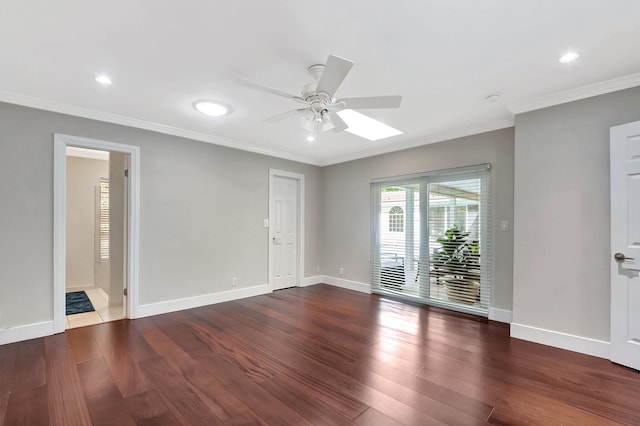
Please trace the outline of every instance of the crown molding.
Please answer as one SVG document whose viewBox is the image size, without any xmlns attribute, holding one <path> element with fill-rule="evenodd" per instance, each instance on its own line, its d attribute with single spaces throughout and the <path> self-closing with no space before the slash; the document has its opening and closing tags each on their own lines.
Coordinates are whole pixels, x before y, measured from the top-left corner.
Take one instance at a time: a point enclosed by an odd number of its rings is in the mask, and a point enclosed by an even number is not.
<svg viewBox="0 0 640 426">
<path fill-rule="evenodd" d="M 587 85 L 572 89 L 551 94 L 525 101 L 512 104 L 508 106 L 509 110 L 515 115 L 557 105 L 584 99 L 634 87 L 640 86 L 640 73 L 636 73 L 614 79 Z"/>
<path fill-rule="evenodd" d="M 233 140 L 212 135 L 120 115 L 100 111 L 7 91 L 0 91 L 0 101 L 84 118 L 136 128 L 218 145 L 249 152 L 322 167 L 430 144 L 514 126 L 514 116 L 471 125 L 428 135 L 395 144 L 387 144 L 362 151 L 321 159 L 298 155 L 279 150 L 275 150 L 244 144 Z M 629 75 L 560 92 L 509 105 L 508 109 L 514 115 L 536 110 L 630 88 L 640 86 L 640 72 Z"/>
<path fill-rule="evenodd" d="M 367 150 L 335 157 L 325 160 L 320 161 L 319 166 L 326 166 L 388 153 L 440 142 L 487 132 L 506 128 L 514 126 L 514 117 L 504 118 L 471 125 L 428 135 L 395 144 L 375 147 Z"/>
<path fill-rule="evenodd" d="M 203 133 L 120 115 L 91 109 L 22 94 L 0 90 L 0 102 L 4 102 L 58 113 L 141 129 L 198 141 L 205 142 L 254 153 L 319 166 L 318 160 L 308 157 L 277 150 L 273 150 L 244 144 L 228 139 Z"/>
</svg>

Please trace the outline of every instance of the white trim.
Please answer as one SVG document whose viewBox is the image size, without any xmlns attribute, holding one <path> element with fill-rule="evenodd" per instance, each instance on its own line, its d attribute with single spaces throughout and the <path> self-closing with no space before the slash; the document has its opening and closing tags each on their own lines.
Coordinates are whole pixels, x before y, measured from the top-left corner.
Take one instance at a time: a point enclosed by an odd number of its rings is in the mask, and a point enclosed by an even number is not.
<svg viewBox="0 0 640 426">
<path fill-rule="evenodd" d="M 273 237 L 271 224 L 273 223 L 274 217 L 273 207 L 274 205 L 272 197 L 274 193 L 274 177 L 283 177 L 296 180 L 298 188 L 298 198 L 297 202 L 298 208 L 298 216 L 297 220 L 298 226 L 297 257 L 297 269 L 296 286 L 302 286 L 304 274 L 305 254 L 305 178 L 304 174 L 290 172 L 274 169 L 269 169 L 268 208 L 269 212 L 268 251 L 268 286 L 273 290 L 273 278 L 272 274 L 273 268 L 273 253 L 271 241 Z"/>
<path fill-rule="evenodd" d="M 371 288 L 369 284 L 360 282 L 343 279 L 329 276 L 323 276 L 324 280 L 322 281 L 325 283 L 333 286 L 356 291 L 364 293 L 371 294 Z"/>
<path fill-rule="evenodd" d="M 209 143 L 269 156 L 316 165 L 318 161 L 310 157 L 292 154 L 288 152 L 247 145 L 228 139 L 194 131 L 134 118 L 86 108 L 26 95 L 5 91 L 0 91 L 0 101 L 64 114 L 132 127 Z"/>
<path fill-rule="evenodd" d="M 46 321 L 42 322 L 24 325 L 8 328 L 4 328 L 0 329 L 0 345 L 12 343 L 37 338 L 47 336 L 54 334 L 54 321 Z"/>
<path fill-rule="evenodd" d="M 271 293 L 269 285 L 265 284 L 256 286 L 231 290 L 203 295 L 183 298 L 148 304 L 139 305 L 137 314 L 139 318 L 162 314 L 177 311 L 200 307 L 239 299 Z"/>
<path fill-rule="evenodd" d="M 393 144 L 386 141 L 375 142 L 373 147 L 369 149 L 361 150 L 356 153 L 352 153 L 341 155 L 318 161 L 314 164 L 322 167 L 345 162 L 388 153 L 450 140 L 515 126 L 513 116 L 505 118 L 479 123 L 459 128 L 447 130 L 437 133 L 427 135 L 406 141 Z"/>
<path fill-rule="evenodd" d="M 610 352 L 610 346 L 609 342 L 569 334 L 525 325 L 512 322 L 510 332 L 511 337 L 572 351 L 602 358 L 608 359 Z"/>
<path fill-rule="evenodd" d="M 129 266 L 127 308 L 129 318 L 137 318 L 139 294 L 139 235 L 140 213 L 140 148 L 135 146 L 55 133 L 54 138 L 54 243 L 53 250 L 54 290 L 53 295 L 54 314 L 53 333 L 65 332 L 65 286 L 66 246 L 66 151 L 67 145 L 99 150 L 125 153 L 130 156 L 129 173 L 130 200 L 128 204 L 129 226 L 128 246 L 127 253 Z"/>
<path fill-rule="evenodd" d="M 562 104 L 605 94 L 638 86 L 640 85 L 640 73 L 636 73 L 625 76 L 584 86 L 564 91 L 559 92 L 510 105 L 508 107 L 513 114 L 518 114 Z"/>
<path fill-rule="evenodd" d="M 499 322 L 508 323 L 512 323 L 512 311 L 503 309 L 495 308 L 490 307 L 488 311 L 488 319 Z"/>
<path fill-rule="evenodd" d="M 301 287 L 305 287 L 324 283 L 324 277 L 321 275 L 315 275 L 317 276 L 313 276 L 304 278 L 299 286 Z"/>
</svg>

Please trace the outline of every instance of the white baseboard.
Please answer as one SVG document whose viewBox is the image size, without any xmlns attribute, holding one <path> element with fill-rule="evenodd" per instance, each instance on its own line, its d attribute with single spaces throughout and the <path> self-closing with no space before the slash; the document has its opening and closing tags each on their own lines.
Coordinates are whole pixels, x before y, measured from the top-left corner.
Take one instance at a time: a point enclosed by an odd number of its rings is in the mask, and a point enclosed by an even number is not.
<svg viewBox="0 0 640 426">
<path fill-rule="evenodd" d="M 149 304 L 139 305 L 136 311 L 136 318 L 140 318 L 193 308 L 235 300 L 270 293 L 271 289 L 268 284 L 251 287 L 238 289 L 209 294 L 178 299 Z"/>
<path fill-rule="evenodd" d="M 602 358 L 610 359 L 610 346 L 609 342 L 578 336 L 550 330 L 514 323 L 512 322 L 510 332 L 511 337 L 517 338 L 559 348 Z"/>
<path fill-rule="evenodd" d="M 313 276 L 304 278 L 301 282 L 300 287 L 305 287 L 313 285 L 320 284 L 324 283 L 324 277 L 321 275 L 316 275 L 318 276 Z"/>
<path fill-rule="evenodd" d="M 55 334 L 54 333 L 53 321 L 46 321 L 44 322 L 36 323 L 13 327 L 11 328 L 0 328 L 0 345 L 12 343 L 37 338 Z"/>
<path fill-rule="evenodd" d="M 108 303 L 109 298 L 109 295 L 101 288 L 97 288 L 97 291 L 101 294 L 102 298 L 103 296 Z"/>
<path fill-rule="evenodd" d="M 339 278 L 328 276 L 323 276 L 323 281 L 324 283 L 338 287 L 356 291 L 371 294 L 371 288 L 369 284 Z"/>
<path fill-rule="evenodd" d="M 512 311 L 496 308 L 491 308 L 490 306 L 488 313 L 488 319 L 499 322 L 508 323 L 512 323 Z"/>
</svg>

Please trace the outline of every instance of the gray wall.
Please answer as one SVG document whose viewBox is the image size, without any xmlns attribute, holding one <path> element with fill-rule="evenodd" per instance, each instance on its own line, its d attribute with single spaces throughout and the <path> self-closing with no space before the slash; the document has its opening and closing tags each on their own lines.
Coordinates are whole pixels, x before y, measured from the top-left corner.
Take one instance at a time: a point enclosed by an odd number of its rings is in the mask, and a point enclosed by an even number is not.
<svg viewBox="0 0 640 426">
<path fill-rule="evenodd" d="M 640 87 L 626 90 L 540 110 L 516 116 L 515 175 L 514 304 L 513 319 L 516 323 L 600 340 L 609 341 L 610 307 L 610 292 L 609 127 L 640 120 Z"/>
<path fill-rule="evenodd" d="M 140 300 L 142 304 L 231 290 L 231 276 L 238 276 L 238 288 L 268 284 L 268 230 L 263 227 L 263 219 L 268 217 L 268 168 L 274 168 L 304 174 L 306 181 L 305 271 L 307 276 L 315 274 L 315 265 L 321 265 L 321 170 L 316 167 L 142 130 L 7 104 L 0 103 L 0 191 L 2 202 L 0 213 L 0 306 L 2 313 L 0 328 L 53 320 L 52 246 L 53 232 L 53 133 L 60 133 L 141 146 Z"/>
<path fill-rule="evenodd" d="M 95 284 L 94 278 L 96 219 L 96 200 L 95 189 L 99 184 L 100 178 L 107 178 L 109 174 L 108 161 L 101 160 L 67 156 L 67 218 L 66 287 L 81 286 L 91 286 Z"/>
<path fill-rule="evenodd" d="M 492 163 L 493 205 L 493 224 L 492 241 L 493 247 L 492 296 L 491 307 L 511 310 L 512 303 L 513 240 L 511 231 L 505 232 L 498 231 L 500 220 L 508 220 L 511 224 L 513 217 L 513 158 L 514 136 L 513 128 L 509 128 L 378 156 L 353 161 L 323 168 L 324 196 L 323 244 L 324 252 L 323 274 L 369 284 L 370 205 L 370 182 L 372 178 L 392 176 L 486 163 Z M 344 276 L 339 275 L 339 267 L 344 267 Z"/>
</svg>

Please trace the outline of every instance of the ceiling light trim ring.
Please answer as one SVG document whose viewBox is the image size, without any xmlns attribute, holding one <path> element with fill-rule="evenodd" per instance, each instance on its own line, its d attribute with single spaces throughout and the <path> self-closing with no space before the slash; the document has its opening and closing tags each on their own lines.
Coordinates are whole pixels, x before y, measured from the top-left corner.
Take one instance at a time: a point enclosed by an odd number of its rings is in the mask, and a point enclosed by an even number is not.
<svg viewBox="0 0 640 426">
<path fill-rule="evenodd" d="M 223 103 L 217 101 L 209 100 L 199 100 L 193 103 L 194 109 L 201 113 L 211 117 L 221 117 L 230 114 L 231 108 L 227 105 Z"/>
</svg>

